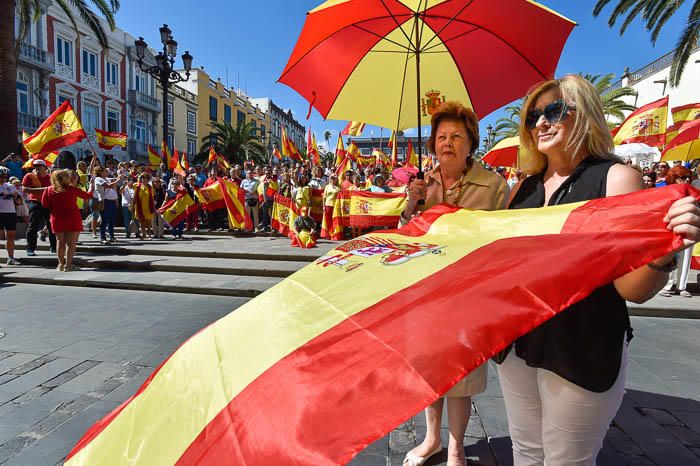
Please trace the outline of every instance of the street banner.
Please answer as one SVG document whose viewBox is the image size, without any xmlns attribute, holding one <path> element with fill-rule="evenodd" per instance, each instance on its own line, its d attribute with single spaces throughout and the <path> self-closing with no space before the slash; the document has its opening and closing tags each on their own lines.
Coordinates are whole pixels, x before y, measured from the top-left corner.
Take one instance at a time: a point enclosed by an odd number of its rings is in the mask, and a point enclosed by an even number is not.
<svg viewBox="0 0 700 466">
<path fill-rule="evenodd" d="M 189 208 L 194 205 L 194 201 L 190 195 L 185 191 L 183 190 L 174 198 L 169 201 L 158 210 L 161 214 L 165 222 L 174 227 L 184 220 L 185 220 Z"/>
<path fill-rule="evenodd" d="M 271 226 L 281 234 L 289 237 L 293 229 L 294 220 L 299 216 L 299 212 L 298 208 L 293 200 L 276 193 L 271 216 Z"/>
<path fill-rule="evenodd" d="M 95 128 L 96 137 L 97 139 L 99 149 L 110 150 L 117 146 L 125 149 L 127 145 L 127 133 L 111 132 Z"/>
<path fill-rule="evenodd" d="M 347 463 L 363 449 L 439 398 L 461 379 L 514 341 L 602 286 L 682 246 L 682 239 L 667 229 L 663 218 L 673 202 L 689 194 L 700 198 L 700 192 L 683 184 L 624 195 L 538 209 L 473 211 L 442 204 L 430 209 L 401 229 L 366 235 L 336 248 L 191 337 L 150 376 L 133 396 L 89 429 L 66 458 L 66 466 L 193 464 L 240 465 L 334 465 Z"/>
<path fill-rule="evenodd" d="M 221 187 L 221 192 L 227 209 L 229 225 L 231 229 L 238 229 L 253 230 L 252 221 L 245 208 L 245 191 L 236 184 L 223 178 L 219 178 L 218 181 Z"/>
<path fill-rule="evenodd" d="M 615 145 L 630 143 L 643 143 L 651 146 L 660 147 L 664 145 L 666 140 L 665 135 L 667 127 L 669 96 L 663 98 L 648 104 L 639 108 L 630 114 L 623 122 L 623 123 L 612 131 Z"/>
<path fill-rule="evenodd" d="M 195 190 L 195 196 L 199 202 L 202 208 L 210 212 L 226 207 L 219 181 L 217 182 L 208 186 L 201 188 Z"/>
<path fill-rule="evenodd" d="M 23 146 L 29 154 L 45 154 L 51 152 L 58 151 L 62 148 L 73 144 L 88 138 L 78 117 L 72 107 L 69 100 L 66 100 L 41 124 L 35 133 L 23 141 Z"/>
</svg>

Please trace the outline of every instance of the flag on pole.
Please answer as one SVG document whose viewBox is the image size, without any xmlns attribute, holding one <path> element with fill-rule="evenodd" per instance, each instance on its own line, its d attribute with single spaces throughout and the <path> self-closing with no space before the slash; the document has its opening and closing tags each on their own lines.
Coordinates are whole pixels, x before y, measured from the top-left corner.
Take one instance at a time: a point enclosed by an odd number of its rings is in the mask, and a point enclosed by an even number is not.
<svg viewBox="0 0 700 466">
<path fill-rule="evenodd" d="M 252 221 L 245 208 L 245 190 L 241 189 L 237 184 L 222 178 L 217 179 L 222 189 L 221 191 L 228 213 L 229 226 L 234 229 L 252 229 Z"/>
<path fill-rule="evenodd" d="M 679 131 L 678 135 L 666 146 L 662 154 L 661 160 L 666 161 L 674 161 L 678 160 L 685 161 L 700 159 L 700 119 L 685 122 Z"/>
<path fill-rule="evenodd" d="M 352 141 L 351 140 L 347 147 L 347 154 L 350 159 L 351 160 L 355 162 L 359 163 L 359 159 L 361 158 L 361 152 L 358 146 Z"/>
<path fill-rule="evenodd" d="M 56 151 L 62 148 L 86 139 L 87 135 L 83 129 L 82 125 L 71 105 L 69 100 L 66 100 L 45 120 L 35 133 L 23 141 L 23 145 L 29 154 L 43 154 Z"/>
<path fill-rule="evenodd" d="M 625 119 L 621 125 L 614 130 L 613 138 L 616 145 L 631 143 L 642 143 L 652 146 L 659 147 L 665 145 L 665 135 L 667 127 L 668 109 L 669 96 L 663 98 L 641 107 L 633 112 Z"/>
<path fill-rule="evenodd" d="M 95 131 L 98 144 L 98 147 L 105 150 L 109 150 L 114 148 L 114 147 L 118 146 L 124 149 L 127 145 L 127 133 L 111 132 L 95 128 Z"/>
<path fill-rule="evenodd" d="M 401 229 L 370 234 L 341 245 L 191 337 L 150 376 L 133 396 L 89 429 L 67 456 L 65 466 L 188 464 L 247 465 L 344 464 L 369 445 L 446 393 L 453 385 L 513 341 L 608 283 L 682 246 L 682 239 L 667 229 L 663 219 L 671 204 L 686 195 L 700 196 L 700 192 L 683 184 L 590 201 L 542 208 L 491 212 L 466 210 L 442 204 L 426 212 Z"/>
<path fill-rule="evenodd" d="M 312 147 L 313 149 L 311 153 L 309 153 L 313 155 L 313 157 L 310 156 L 309 159 L 315 164 L 320 164 L 320 154 L 315 136 L 315 134 L 312 134 Z"/>
<path fill-rule="evenodd" d="M 172 161 L 172 159 L 169 148 L 167 145 L 165 140 L 163 140 L 161 146 L 161 153 L 162 159 L 165 164 L 167 169 L 172 169 L 171 165 L 172 165 L 171 159 Z"/>
<path fill-rule="evenodd" d="M 172 155 L 169 160 L 169 169 L 174 171 L 175 169 L 179 167 L 179 154 L 177 148 L 174 148 Z"/>
<path fill-rule="evenodd" d="M 194 201 L 184 188 L 177 195 L 177 196 L 169 201 L 158 210 L 161 214 L 165 222 L 174 227 L 185 219 L 189 208 L 194 205 Z"/>
<path fill-rule="evenodd" d="M 416 152 L 415 151 L 411 140 L 409 138 L 407 146 L 407 151 L 405 161 L 405 165 L 409 165 L 417 168 L 418 166 L 418 157 Z"/>
<path fill-rule="evenodd" d="M 222 191 L 221 185 L 217 180 L 217 182 L 205 187 L 201 188 L 195 190 L 195 196 L 199 202 L 202 208 L 210 212 L 227 207 L 226 206 Z"/>
<path fill-rule="evenodd" d="M 359 137 L 362 133 L 365 127 L 365 123 L 352 121 L 349 121 L 344 129 L 339 133 L 342 135 L 346 135 L 355 137 Z"/>
<path fill-rule="evenodd" d="M 336 167 L 342 163 L 346 157 L 347 153 L 344 146 L 342 137 L 343 136 L 339 135 L 335 151 L 336 158 L 335 161 L 335 165 Z"/>
<path fill-rule="evenodd" d="M 207 165 L 210 165 L 215 162 L 217 158 L 217 154 L 215 151 L 213 146 L 210 146 L 208 159 L 207 161 Z"/>
<path fill-rule="evenodd" d="M 284 126 L 283 125 L 281 129 L 282 131 L 282 155 L 286 157 L 292 157 L 291 153 L 292 151 L 291 150 L 290 141 L 287 135 L 286 130 Z"/>
<path fill-rule="evenodd" d="M 282 155 L 279 150 L 277 146 L 275 146 L 272 153 L 274 157 L 281 161 L 282 159 Z"/>
<path fill-rule="evenodd" d="M 47 167 L 51 167 L 57 159 L 59 154 L 58 152 L 51 152 L 47 154 L 31 154 L 22 167 L 24 170 L 32 168 L 32 164 L 34 160 L 43 160 L 47 165 Z"/>
<path fill-rule="evenodd" d="M 182 168 L 187 172 L 188 170 L 189 172 L 190 166 L 188 159 L 188 154 L 185 152 L 183 152 L 181 160 L 181 164 Z"/>
<path fill-rule="evenodd" d="M 391 151 L 391 168 L 398 167 L 398 149 L 396 141 L 396 132 L 395 129 L 392 133 L 388 144 Z"/>
<path fill-rule="evenodd" d="M 679 123 L 700 119 L 700 102 L 698 102 L 676 107 L 671 109 L 672 118 L 675 125 Z"/>
<path fill-rule="evenodd" d="M 149 145 L 147 145 L 148 158 L 150 167 L 154 169 L 159 169 L 161 162 L 162 164 L 162 160 L 159 154 Z"/>
</svg>

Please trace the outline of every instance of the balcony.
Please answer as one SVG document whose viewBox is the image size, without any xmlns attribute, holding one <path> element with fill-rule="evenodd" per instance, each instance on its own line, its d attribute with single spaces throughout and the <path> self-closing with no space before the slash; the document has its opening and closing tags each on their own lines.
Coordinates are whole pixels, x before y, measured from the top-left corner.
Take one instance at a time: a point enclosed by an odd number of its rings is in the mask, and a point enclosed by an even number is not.
<svg viewBox="0 0 700 466">
<path fill-rule="evenodd" d="M 148 158 L 147 148 L 147 144 L 145 142 L 129 139 L 127 147 L 129 155 L 132 160 L 136 160 L 139 158 Z"/>
<path fill-rule="evenodd" d="M 148 110 L 159 113 L 162 111 L 161 101 L 156 98 L 146 94 L 140 91 L 134 90 L 129 90 L 128 95 L 128 103 L 135 106 Z"/>
<path fill-rule="evenodd" d="M 18 132 L 25 131 L 30 134 L 30 135 L 34 133 L 43 122 L 45 118 L 35 116 L 20 112 L 18 112 L 17 122 Z"/>
<path fill-rule="evenodd" d="M 20 48 L 19 61 L 27 65 L 50 73 L 54 73 L 55 69 L 54 56 L 46 51 L 29 44 L 22 43 Z"/>
</svg>

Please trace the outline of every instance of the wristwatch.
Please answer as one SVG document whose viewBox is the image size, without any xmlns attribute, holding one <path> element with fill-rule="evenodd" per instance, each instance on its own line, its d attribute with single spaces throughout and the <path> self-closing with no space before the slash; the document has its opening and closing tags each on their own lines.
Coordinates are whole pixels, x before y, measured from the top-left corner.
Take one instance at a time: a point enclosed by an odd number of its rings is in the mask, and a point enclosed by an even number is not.
<svg viewBox="0 0 700 466">
<path fill-rule="evenodd" d="M 669 273 L 673 271 L 677 268 L 678 262 L 677 256 L 674 255 L 673 259 L 667 264 L 662 266 L 652 263 L 654 262 L 650 262 L 646 265 L 653 270 L 665 273 Z"/>
</svg>

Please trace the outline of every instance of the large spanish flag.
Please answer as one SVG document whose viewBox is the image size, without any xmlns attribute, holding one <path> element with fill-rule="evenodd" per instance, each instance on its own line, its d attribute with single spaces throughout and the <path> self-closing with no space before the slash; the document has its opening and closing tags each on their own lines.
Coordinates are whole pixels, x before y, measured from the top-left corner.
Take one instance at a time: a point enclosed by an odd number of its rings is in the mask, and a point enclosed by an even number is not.
<svg viewBox="0 0 700 466">
<path fill-rule="evenodd" d="M 195 196 L 198 200 L 202 208 L 210 212 L 216 210 L 221 209 L 226 207 L 222 191 L 220 182 L 217 182 L 205 187 L 201 188 L 195 190 Z"/>
<path fill-rule="evenodd" d="M 674 124 L 681 123 L 697 119 L 700 119 L 700 102 L 697 102 L 677 107 L 673 107 L 671 110 L 672 117 Z"/>
<path fill-rule="evenodd" d="M 182 190 L 177 195 L 177 196 L 169 201 L 158 210 L 162 215 L 165 222 L 172 226 L 175 226 L 185 219 L 189 208 L 194 205 L 194 201 L 190 195 L 188 194 L 186 190 Z"/>
<path fill-rule="evenodd" d="M 669 96 L 663 98 L 648 104 L 639 108 L 630 114 L 621 125 L 613 130 L 614 143 L 617 145 L 628 143 L 643 143 L 652 146 L 659 147 L 665 145 L 665 135 L 667 127 Z"/>
<path fill-rule="evenodd" d="M 228 218 L 230 227 L 234 229 L 252 229 L 252 221 L 245 208 L 245 191 L 239 187 L 236 183 L 231 182 L 223 178 L 219 178 L 218 181 L 221 187 L 221 191 L 224 202 L 228 212 Z"/>
<path fill-rule="evenodd" d="M 294 201 L 287 197 L 277 194 L 274 201 L 271 218 L 271 226 L 280 233 L 287 236 L 291 236 L 294 221 L 299 215 L 299 210 Z"/>
<path fill-rule="evenodd" d="M 107 150 L 112 149 L 117 146 L 122 148 L 126 148 L 127 144 L 127 133 L 111 132 L 95 128 L 95 131 L 99 148 Z"/>
<path fill-rule="evenodd" d="M 661 160 L 668 161 L 674 161 L 678 160 L 685 161 L 700 159 L 700 119 L 683 123 L 677 136 L 670 141 L 664 150 L 662 154 Z"/>
<path fill-rule="evenodd" d="M 159 168 L 162 161 L 161 156 L 149 145 L 147 145 L 147 149 L 148 155 L 149 166 L 154 169 L 158 169 Z"/>
<path fill-rule="evenodd" d="M 365 127 L 365 123 L 353 121 L 349 121 L 341 132 L 340 135 L 345 135 L 357 137 L 361 136 L 362 133 Z"/>
<path fill-rule="evenodd" d="M 324 200 L 323 196 L 324 190 L 322 189 L 311 189 L 310 194 L 310 216 L 319 224 L 322 222 L 324 214 Z"/>
<path fill-rule="evenodd" d="M 406 193 L 376 193 L 364 191 L 350 191 L 351 196 L 349 214 L 349 225 L 352 226 L 366 228 L 374 226 L 396 226 L 406 205 Z"/>
<path fill-rule="evenodd" d="M 457 382 L 504 347 L 601 286 L 681 246 L 683 241 L 667 229 L 663 218 L 672 202 L 689 194 L 700 197 L 700 191 L 677 185 L 622 196 L 539 209 L 489 212 L 464 210 L 442 204 L 428 211 L 400 230 L 373 233 L 342 245 L 191 337 L 146 380 L 137 393 L 91 428 L 68 455 L 66 465 L 315 465 L 341 464 L 437 399 Z"/>
<path fill-rule="evenodd" d="M 46 119 L 33 135 L 23 141 L 23 145 L 29 154 L 43 154 L 54 151 L 78 142 L 88 137 L 87 136 L 78 117 L 71 106 L 70 101 L 66 100 Z"/>
</svg>

